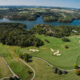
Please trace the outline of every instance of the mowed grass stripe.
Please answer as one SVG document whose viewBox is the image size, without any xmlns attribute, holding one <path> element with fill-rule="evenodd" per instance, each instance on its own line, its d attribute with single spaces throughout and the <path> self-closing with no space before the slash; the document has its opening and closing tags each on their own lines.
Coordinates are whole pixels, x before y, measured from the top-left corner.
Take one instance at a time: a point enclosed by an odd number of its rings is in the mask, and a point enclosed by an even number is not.
<svg viewBox="0 0 80 80">
<path fill-rule="evenodd" d="M 3 60 L 1 56 L 0 57 L 0 78 L 9 77 L 13 75 L 11 73 L 7 66 Z"/>
<path fill-rule="evenodd" d="M 15 74 L 19 76 L 22 80 L 30 80 L 32 78 L 33 74 L 31 75 L 28 74 L 28 71 L 31 71 L 31 69 L 29 69 L 26 65 L 21 62 L 17 56 L 13 51 L 11 53 L 11 49 L 10 51 L 8 46 L 3 46 L 5 45 L 0 44 L 0 48 L 2 55 L 8 63 L 11 68 Z"/>
<path fill-rule="evenodd" d="M 80 78 L 80 76 L 77 76 L 74 71 L 70 72 L 66 75 L 62 74 L 64 75 L 55 74 L 53 69 L 45 62 L 35 57 L 34 56 L 32 60 L 34 61 L 28 64 L 30 65 L 35 69 L 36 73 L 36 75 L 35 80 L 79 80 Z"/>
<path fill-rule="evenodd" d="M 74 64 L 76 64 L 77 57 L 80 55 L 80 45 L 79 41 L 80 43 L 80 38 L 76 38 L 80 36 L 72 36 L 67 38 L 69 38 L 71 42 L 63 42 L 61 38 L 50 37 L 48 36 L 40 35 L 36 35 L 36 36 L 44 41 L 45 45 L 39 48 L 37 48 L 41 51 L 37 53 L 32 54 L 34 53 L 31 54 L 34 56 L 40 57 L 41 58 L 47 61 L 54 66 L 59 67 L 65 69 L 73 69 L 74 68 Z M 56 51 L 59 50 L 61 54 L 61 56 L 54 56 L 52 52 L 51 53 L 50 48 L 52 48 Z M 65 47 L 66 45 L 70 47 L 67 49 Z M 48 43 L 44 40 L 47 40 L 51 43 Z"/>
</svg>

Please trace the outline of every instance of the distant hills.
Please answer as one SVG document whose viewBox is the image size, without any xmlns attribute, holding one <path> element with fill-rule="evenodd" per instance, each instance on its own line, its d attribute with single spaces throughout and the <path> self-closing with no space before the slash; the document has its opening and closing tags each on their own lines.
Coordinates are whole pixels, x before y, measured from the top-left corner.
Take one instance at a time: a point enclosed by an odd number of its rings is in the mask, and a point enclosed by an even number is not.
<svg viewBox="0 0 80 80">
<path fill-rule="evenodd" d="M 46 6 L 21 6 L 23 5 L 20 6 L 16 5 L 12 6 L 4 5 L 6 6 L 2 5 L 4 6 L 0 6 L 0 8 L 50 8 L 63 9 L 78 9 L 76 8 L 72 8 L 62 7 L 58 7 Z"/>
</svg>

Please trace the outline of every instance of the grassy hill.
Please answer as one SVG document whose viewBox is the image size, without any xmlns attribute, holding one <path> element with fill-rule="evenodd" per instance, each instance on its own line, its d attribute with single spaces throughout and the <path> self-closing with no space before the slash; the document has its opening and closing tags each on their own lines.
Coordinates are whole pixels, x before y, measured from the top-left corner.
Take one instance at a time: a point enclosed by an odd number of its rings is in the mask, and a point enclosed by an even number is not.
<svg viewBox="0 0 80 80">
<path fill-rule="evenodd" d="M 42 39 L 45 43 L 45 45 L 44 46 L 39 48 L 40 52 L 38 53 L 31 54 L 38 57 L 40 57 L 46 60 L 53 65 L 61 68 L 68 69 L 73 69 L 74 68 L 74 64 L 76 64 L 77 57 L 80 55 L 79 50 L 80 52 L 79 48 L 80 50 L 80 40 L 79 36 L 73 36 L 69 37 L 70 41 L 71 42 L 64 42 L 61 38 L 57 38 L 41 35 L 35 35 L 39 38 Z M 61 55 L 62 56 L 54 56 L 50 49 L 51 48 L 55 49 L 54 50 L 54 51 L 59 50 Z M 44 40 L 47 40 L 51 43 L 48 43 Z M 66 46 L 70 47 L 67 49 L 64 47 Z"/>
<path fill-rule="evenodd" d="M 16 55 L 12 49 L 12 47 L 9 48 L 9 46 L 5 46 L 1 44 L 0 45 L 0 52 L 4 58 L 7 62 L 10 67 L 16 75 L 18 75 L 21 79 L 26 80 L 31 79 L 33 75 L 34 74 L 29 75 L 28 71 L 31 71 L 31 69 L 20 61 L 18 56 Z M 0 69 L 0 74 L 2 72 Z M 7 73 L 8 75 L 10 74 L 8 73 Z M 5 71 L 7 71 L 6 69 Z M 0 62 L 1 62 L 1 61 L 0 60 Z M 5 65 L 5 67 L 6 67 L 6 66 Z M 4 75 L 4 77 L 5 77 L 5 76 Z"/>
<path fill-rule="evenodd" d="M 54 73 L 54 69 L 53 69 L 44 61 L 39 59 L 39 58 L 43 59 L 47 61 L 52 65 L 59 68 L 66 70 L 70 70 L 74 69 L 74 64 L 76 64 L 77 57 L 80 55 L 80 36 L 74 36 L 68 37 L 70 40 L 70 42 L 65 42 L 60 38 L 51 37 L 42 35 L 38 35 L 37 33 L 36 37 L 37 37 L 43 40 L 41 41 L 44 41 L 44 46 L 38 48 L 34 47 L 21 48 L 19 47 L 13 46 L 9 46 L 0 44 L 0 52 L 5 59 L 8 63 L 11 68 L 18 76 L 24 80 L 30 80 L 32 78 L 33 74 L 29 75 L 28 72 L 29 71 L 31 71 L 31 69 L 30 69 L 19 60 L 19 57 L 20 55 L 26 53 L 24 54 L 29 54 L 33 56 L 32 61 L 33 62 L 28 63 L 35 71 L 36 73 L 35 80 L 54 80 L 52 79 L 57 80 L 69 80 L 67 79 L 74 80 L 79 80 L 80 78 L 80 77 L 75 74 L 75 71 L 71 71 L 66 75 L 62 74 L 64 75 L 59 75 Z M 50 49 L 51 48 L 55 50 L 53 51 L 55 51 L 59 50 L 61 55 L 59 56 L 57 56 L 53 55 L 53 54 Z M 36 49 L 40 51 L 38 52 L 31 52 L 30 49 Z M 69 48 L 65 48 L 66 44 Z M 49 43 L 46 41 L 47 39 L 49 42 Z M 1 71 L 0 71 L 1 74 L 3 72 Z M 9 74 L 8 72 L 6 75 Z M 4 68 L 7 66 L 3 67 Z"/>
</svg>

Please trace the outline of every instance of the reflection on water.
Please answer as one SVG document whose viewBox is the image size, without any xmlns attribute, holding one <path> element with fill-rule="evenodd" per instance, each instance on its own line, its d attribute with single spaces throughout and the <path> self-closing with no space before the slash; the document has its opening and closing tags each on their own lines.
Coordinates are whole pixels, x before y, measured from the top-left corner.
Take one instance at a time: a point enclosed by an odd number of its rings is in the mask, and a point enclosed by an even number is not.
<svg viewBox="0 0 80 80">
<path fill-rule="evenodd" d="M 79 20 L 75 20 L 70 23 L 66 23 L 56 22 L 44 22 L 42 18 L 43 17 L 38 17 L 40 18 L 36 18 L 38 19 L 34 21 L 22 21 L 10 20 L 6 18 L 0 19 L 0 23 L 4 22 L 8 23 L 6 22 L 10 23 L 8 22 L 13 23 L 24 23 L 28 29 L 33 27 L 34 25 L 39 24 L 47 24 L 56 26 L 61 25 L 80 25 L 80 18 Z"/>
</svg>

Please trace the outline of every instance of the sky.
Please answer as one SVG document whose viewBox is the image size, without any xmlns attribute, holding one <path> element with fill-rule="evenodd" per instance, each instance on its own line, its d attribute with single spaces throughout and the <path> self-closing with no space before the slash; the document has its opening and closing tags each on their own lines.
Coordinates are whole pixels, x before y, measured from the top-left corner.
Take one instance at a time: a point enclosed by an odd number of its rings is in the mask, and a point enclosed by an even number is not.
<svg viewBox="0 0 80 80">
<path fill-rule="evenodd" d="M 76 8 L 80 8 L 80 0 L 0 0 L 0 5 L 23 5 L 30 6 L 28 5 L 41 6 L 47 6 L 60 7 L 65 7 Z"/>
</svg>

